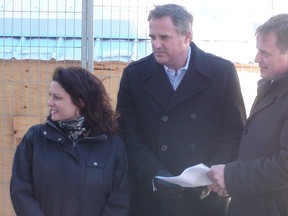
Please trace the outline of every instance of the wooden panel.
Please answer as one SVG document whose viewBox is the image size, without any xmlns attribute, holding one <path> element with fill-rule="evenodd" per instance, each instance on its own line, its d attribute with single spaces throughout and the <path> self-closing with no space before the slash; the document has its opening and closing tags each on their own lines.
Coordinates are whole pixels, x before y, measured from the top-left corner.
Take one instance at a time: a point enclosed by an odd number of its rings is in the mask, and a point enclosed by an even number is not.
<svg viewBox="0 0 288 216">
<path fill-rule="evenodd" d="M 13 128 L 12 117 L 10 116 L 4 116 L 0 115 L 0 129 L 1 127 L 0 134 L 0 153 L 5 150 L 1 150 L 3 149 L 12 149 L 13 147 Z M 0 159 L 2 158 L 0 154 Z"/>
<path fill-rule="evenodd" d="M 46 102 L 48 98 L 48 90 L 52 74 L 57 66 L 81 66 L 81 61 L 60 61 L 52 60 L 48 61 L 34 60 L 18 60 L 14 59 L 8 60 L 0 60 L 0 98 L 1 102 L 0 109 L 0 138 L 0 189 L 0 215 L 10 216 L 14 216 L 14 212 L 10 202 L 9 191 L 9 181 L 11 174 L 12 160 L 14 153 L 16 147 L 29 127 L 40 122 L 44 122 L 48 113 Z M 113 107 L 115 107 L 119 84 L 123 70 L 127 66 L 127 62 L 95 62 L 94 67 L 93 74 L 97 76 L 103 83 L 112 100 Z M 236 68 L 239 73 L 242 71 L 255 72 L 259 72 L 258 66 L 254 64 L 241 64 L 235 63 Z"/>
<path fill-rule="evenodd" d="M 0 112 L 1 116 L 6 115 L 12 115 L 13 113 L 13 87 L 11 83 L 7 82 L 0 81 L 0 100 L 1 98 Z"/>
<path fill-rule="evenodd" d="M 254 72 L 259 73 L 260 70 L 259 69 L 258 64 L 253 63 L 245 64 L 238 63 L 234 63 L 236 68 L 238 72 L 244 71 L 249 72 Z"/>
<path fill-rule="evenodd" d="M 9 184 L 4 184 L 0 183 L 0 192 L 1 196 L 0 207 L 0 215 L 3 216 L 15 216 L 15 213 L 13 209 L 10 197 L 9 186 Z"/>
<path fill-rule="evenodd" d="M 14 116 L 13 119 L 13 125 L 14 135 L 13 140 L 14 140 L 13 144 L 14 148 L 18 145 L 21 140 L 23 136 L 31 126 L 36 124 L 40 123 L 40 118 L 37 116 Z"/>
<path fill-rule="evenodd" d="M 9 184 L 10 183 L 10 179 L 12 170 L 12 164 L 14 156 L 15 150 L 10 148 L 11 149 L 5 148 L 1 148 L 0 157 L 1 158 L 0 163 L 0 177 L 1 183 Z"/>
<path fill-rule="evenodd" d="M 18 60 L 12 59 L 10 60 L 0 60 L 0 98 L 1 102 L 0 109 L 0 126 L 2 129 L 0 132 L 1 137 L 0 146 L 0 195 L 0 215 L 10 216 L 14 216 L 15 214 L 11 204 L 9 193 L 9 183 L 11 174 L 13 157 L 16 147 L 26 132 L 31 126 L 40 122 L 44 122 L 48 113 L 46 105 L 48 97 L 48 90 L 52 75 L 57 66 L 81 66 L 81 61 L 60 61 Z M 112 105 L 116 106 L 116 97 L 122 72 L 127 63 L 119 62 L 99 62 L 94 64 L 94 69 L 93 74 L 103 81 L 105 87 L 112 100 Z"/>
</svg>

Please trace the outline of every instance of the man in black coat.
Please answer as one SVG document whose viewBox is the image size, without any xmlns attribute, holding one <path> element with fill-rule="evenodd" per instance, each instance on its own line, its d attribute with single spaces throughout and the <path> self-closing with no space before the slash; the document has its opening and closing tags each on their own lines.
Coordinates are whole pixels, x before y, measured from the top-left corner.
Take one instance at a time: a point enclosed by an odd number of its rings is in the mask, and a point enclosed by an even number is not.
<svg viewBox="0 0 288 216">
<path fill-rule="evenodd" d="M 288 14 L 280 14 L 272 17 L 256 29 L 256 44 L 258 51 L 255 58 L 255 62 L 259 63 L 260 70 L 262 79 L 258 81 L 258 86 L 256 99 L 252 107 L 240 144 L 239 155 L 236 161 L 228 163 L 212 166 L 208 176 L 214 181 L 209 187 L 213 190 L 221 195 L 227 195 L 227 192 L 231 197 L 231 204 L 228 211 L 229 216 L 288 216 Z"/>
<path fill-rule="evenodd" d="M 132 178 L 133 190 L 131 196 L 131 216 L 224 216 L 228 200 L 213 193 L 201 200 L 202 188 L 185 188 L 154 179 L 155 175 L 170 176 L 178 175 L 186 168 L 201 163 L 210 166 L 214 164 L 229 162 L 236 157 L 246 115 L 242 96 L 235 66 L 231 62 L 200 50 L 192 41 L 192 27 L 193 17 L 183 6 L 168 4 L 161 6 L 157 6 L 150 13 L 148 18 L 153 54 L 131 64 L 124 70 L 119 89 L 117 109 L 121 115 L 120 122 L 122 133 L 126 143 L 129 165 Z M 153 191 L 152 181 L 156 190 Z"/>
</svg>

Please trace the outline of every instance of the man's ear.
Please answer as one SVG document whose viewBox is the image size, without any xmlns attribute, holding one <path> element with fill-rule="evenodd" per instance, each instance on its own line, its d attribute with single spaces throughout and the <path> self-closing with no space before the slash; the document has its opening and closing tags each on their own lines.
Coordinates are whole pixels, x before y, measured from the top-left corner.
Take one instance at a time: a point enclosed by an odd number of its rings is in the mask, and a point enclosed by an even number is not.
<svg viewBox="0 0 288 216">
<path fill-rule="evenodd" d="M 185 43 L 191 44 L 189 43 L 192 41 L 193 37 L 193 33 L 189 31 L 190 32 L 186 32 L 185 35 Z"/>
</svg>

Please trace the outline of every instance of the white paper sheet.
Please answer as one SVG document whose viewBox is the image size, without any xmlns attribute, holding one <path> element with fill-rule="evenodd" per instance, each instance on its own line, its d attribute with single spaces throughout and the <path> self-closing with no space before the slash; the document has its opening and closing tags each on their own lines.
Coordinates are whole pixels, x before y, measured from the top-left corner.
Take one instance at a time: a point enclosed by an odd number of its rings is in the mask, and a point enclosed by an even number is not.
<svg viewBox="0 0 288 216">
<path fill-rule="evenodd" d="M 190 167 L 186 169 L 178 176 L 170 177 L 156 176 L 155 178 L 161 179 L 166 181 L 172 183 L 179 185 L 183 187 L 196 187 L 209 185 L 212 183 L 206 175 L 210 168 L 201 163 L 194 166 Z"/>
</svg>

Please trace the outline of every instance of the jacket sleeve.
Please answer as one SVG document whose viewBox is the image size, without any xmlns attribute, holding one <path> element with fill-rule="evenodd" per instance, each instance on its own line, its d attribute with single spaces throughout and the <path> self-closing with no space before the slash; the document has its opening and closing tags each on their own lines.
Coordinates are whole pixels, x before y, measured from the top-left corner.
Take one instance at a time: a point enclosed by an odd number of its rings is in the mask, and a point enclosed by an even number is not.
<svg viewBox="0 0 288 216">
<path fill-rule="evenodd" d="M 118 138 L 116 144 L 117 148 L 116 157 L 116 161 L 112 178 L 112 190 L 107 198 L 106 205 L 102 212 L 101 211 L 101 216 L 126 216 L 128 215 L 129 205 L 129 200 L 130 186 L 128 178 L 128 171 L 127 158 L 124 144 L 122 140 Z"/>
<path fill-rule="evenodd" d="M 25 135 L 17 147 L 13 162 L 12 175 L 10 183 L 10 192 L 12 203 L 17 216 L 44 216 L 44 214 L 40 207 L 39 202 L 35 199 L 33 189 L 33 176 L 32 172 L 33 156 L 33 145 L 32 141 L 33 133 L 33 129 L 29 129 L 29 130 Z"/>
<path fill-rule="evenodd" d="M 141 134 L 137 125 L 137 116 L 134 105 L 133 101 L 133 97 L 130 86 L 130 82 L 127 69 L 125 69 L 121 80 L 118 95 L 117 101 L 117 105 L 116 109 L 120 114 L 120 121 L 121 133 L 126 145 L 128 160 L 129 168 L 137 181 L 137 184 L 141 184 L 146 186 L 151 184 L 153 178 L 157 171 L 164 168 L 156 157 L 143 141 Z"/>
<path fill-rule="evenodd" d="M 245 161 L 237 161 L 229 163 L 225 166 L 224 174 L 225 182 L 228 193 L 232 196 L 240 193 L 251 194 L 262 193 L 274 191 L 280 191 L 288 188 L 288 123 L 287 119 L 280 132 L 280 148 L 278 152 L 276 152 L 270 156 L 265 156 Z M 257 134 L 259 136 L 263 135 Z"/>
<path fill-rule="evenodd" d="M 230 63 L 230 65 L 228 68 L 228 75 L 226 85 L 224 107 L 220 139 L 220 144 L 209 164 L 210 165 L 226 163 L 235 160 L 237 156 L 242 133 L 243 133 L 244 126 L 246 119 L 246 112 L 243 98 L 241 92 L 240 84 L 237 72 L 234 64 Z"/>
</svg>

